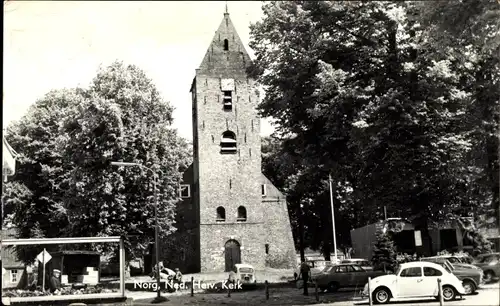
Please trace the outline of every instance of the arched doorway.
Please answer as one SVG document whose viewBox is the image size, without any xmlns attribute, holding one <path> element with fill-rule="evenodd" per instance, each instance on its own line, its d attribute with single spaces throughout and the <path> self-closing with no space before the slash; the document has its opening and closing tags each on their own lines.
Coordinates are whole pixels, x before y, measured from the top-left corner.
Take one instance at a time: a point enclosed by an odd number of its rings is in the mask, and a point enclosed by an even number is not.
<svg viewBox="0 0 500 306">
<path fill-rule="evenodd" d="M 241 259 L 240 244 L 235 240 L 228 240 L 225 245 L 225 272 L 227 272 L 231 271 L 235 264 L 241 263 Z"/>
</svg>

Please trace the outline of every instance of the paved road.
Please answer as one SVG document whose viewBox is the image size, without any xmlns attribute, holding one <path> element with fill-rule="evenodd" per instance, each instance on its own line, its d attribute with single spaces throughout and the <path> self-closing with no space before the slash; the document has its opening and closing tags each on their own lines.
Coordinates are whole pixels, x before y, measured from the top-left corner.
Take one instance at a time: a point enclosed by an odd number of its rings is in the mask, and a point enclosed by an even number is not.
<svg viewBox="0 0 500 306">
<path fill-rule="evenodd" d="M 265 294 L 263 290 L 259 290 L 243 292 L 235 292 L 229 298 L 226 293 L 217 294 L 199 293 L 192 297 L 187 294 L 180 294 L 166 295 L 170 300 L 159 305 L 165 305 L 208 306 L 223 305 L 227 306 L 254 305 L 280 306 L 289 305 L 297 306 L 302 305 L 333 306 L 351 306 L 355 305 L 352 298 L 356 295 L 354 291 L 340 291 L 336 293 L 320 294 L 320 302 L 316 302 L 313 289 L 310 296 L 306 297 L 302 295 L 300 290 L 289 288 L 281 288 L 279 289 L 270 289 L 270 296 L 269 300 L 265 300 Z M 444 306 L 500 306 L 500 293 L 499 284 L 497 283 L 481 288 L 476 295 L 469 296 L 465 296 L 464 299 L 445 303 Z M 134 305 L 153 305 L 150 300 L 156 295 L 152 292 L 146 293 L 141 293 L 137 292 L 127 296 L 135 297 Z M 420 306 L 439 306 L 439 302 L 432 299 L 425 301 L 411 301 L 390 303 L 389 305 Z"/>
</svg>

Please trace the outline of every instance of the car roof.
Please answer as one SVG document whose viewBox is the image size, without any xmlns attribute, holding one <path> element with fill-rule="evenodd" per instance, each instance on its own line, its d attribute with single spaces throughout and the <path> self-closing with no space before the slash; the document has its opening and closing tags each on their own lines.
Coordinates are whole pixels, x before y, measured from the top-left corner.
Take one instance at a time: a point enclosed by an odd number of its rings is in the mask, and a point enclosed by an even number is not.
<svg viewBox="0 0 500 306">
<path fill-rule="evenodd" d="M 352 258 L 350 259 L 345 259 L 342 261 L 367 261 L 369 260 L 357 258 Z"/>
<path fill-rule="evenodd" d="M 403 268 L 422 267 L 425 266 L 435 268 L 442 269 L 442 266 L 438 264 L 430 262 L 424 261 L 415 261 L 417 262 L 412 262 L 404 263 L 400 264 L 400 267 Z"/>
<path fill-rule="evenodd" d="M 495 255 L 500 255 L 500 252 L 494 252 L 496 253 L 493 253 L 481 254 L 476 257 L 483 257 Z"/>
<path fill-rule="evenodd" d="M 359 264 L 353 263 L 340 263 L 336 265 L 334 266 L 360 266 Z"/>
<path fill-rule="evenodd" d="M 251 269 L 255 268 L 251 265 L 247 264 L 235 264 L 235 267 L 240 268 L 253 268 Z"/>
</svg>

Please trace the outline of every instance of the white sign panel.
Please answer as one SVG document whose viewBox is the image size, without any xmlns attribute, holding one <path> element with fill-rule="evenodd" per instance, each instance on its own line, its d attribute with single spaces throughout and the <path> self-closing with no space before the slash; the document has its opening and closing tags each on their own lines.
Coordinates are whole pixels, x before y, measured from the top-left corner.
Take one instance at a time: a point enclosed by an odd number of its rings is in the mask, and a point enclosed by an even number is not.
<svg viewBox="0 0 500 306">
<path fill-rule="evenodd" d="M 45 264 L 52 258 L 50 254 L 45 250 L 41 252 L 37 257 L 38 260 L 44 264 Z"/>
<path fill-rule="evenodd" d="M 224 91 L 234 91 L 234 79 L 222 79 L 221 82 L 221 90 Z"/>
<path fill-rule="evenodd" d="M 422 244 L 421 231 L 416 231 L 418 230 L 414 231 L 415 242 L 415 246 L 422 246 Z"/>
</svg>

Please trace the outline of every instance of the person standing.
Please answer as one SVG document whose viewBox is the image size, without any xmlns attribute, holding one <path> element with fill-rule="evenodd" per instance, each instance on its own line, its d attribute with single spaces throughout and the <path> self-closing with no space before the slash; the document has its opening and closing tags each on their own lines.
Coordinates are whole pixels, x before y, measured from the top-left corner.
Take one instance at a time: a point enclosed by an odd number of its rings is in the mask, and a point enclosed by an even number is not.
<svg viewBox="0 0 500 306">
<path fill-rule="evenodd" d="M 55 292 L 59 291 L 61 287 L 61 283 L 59 278 L 60 276 L 60 270 L 56 269 L 54 269 L 50 281 L 49 285 L 50 289 L 50 292 L 54 293 Z"/>
<path fill-rule="evenodd" d="M 181 273 L 179 268 L 176 268 L 175 270 L 175 274 L 174 278 L 175 282 L 180 284 L 181 282 L 182 284 L 182 273 Z"/>
<path fill-rule="evenodd" d="M 308 296 L 308 282 L 310 278 L 311 274 L 310 276 L 311 271 L 309 266 L 307 263 L 303 262 L 301 265 L 300 272 L 303 282 L 303 286 L 304 292 L 303 290 L 303 295 Z"/>
</svg>

